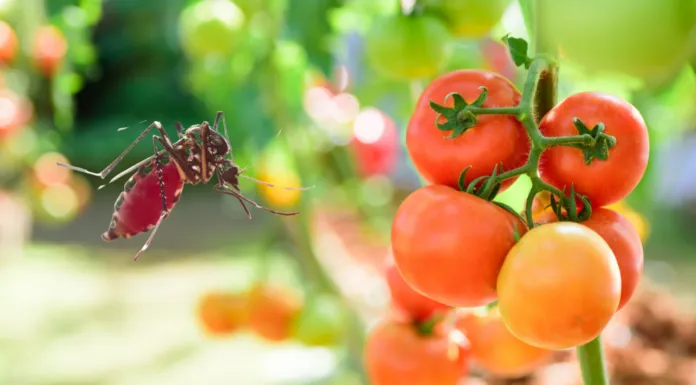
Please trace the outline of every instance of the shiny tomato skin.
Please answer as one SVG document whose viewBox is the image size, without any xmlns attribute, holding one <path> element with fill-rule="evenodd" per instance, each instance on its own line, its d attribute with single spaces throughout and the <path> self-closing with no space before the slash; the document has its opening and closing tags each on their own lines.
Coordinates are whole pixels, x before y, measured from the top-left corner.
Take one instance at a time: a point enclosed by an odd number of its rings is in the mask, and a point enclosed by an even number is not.
<svg viewBox="0 0 696 385">
<path fill-rule="evenodd" d="M 593 207 L 601 207 L 618 201 L 630 194 L 642 178 L 646 170 L 649 156 L 649 144 L 647 127 L 639 111 L 629 103 L 617 97 L 597 92 L 581 92 L 570 96 L 558 104 L 542 119 L 539 128 L 545 136 L 553 137 L 578 135 L 578 131 L 573 122 L 573 118 L 578 118 L 590 129 L 601 121 L 605 126 L 605 133 L 616 138 L 616 146 L 609 150 L 608 160 L 604 161 L 595 159 L 590 165 L 585 165 L 583 153 L 580 149 L 563 146 L 551 147 L 542 154 L 539 171 L 542 179 L 560 189 L 570 190 L 571 184 L 575 186 L 575 191 L 588 197 Z"/>
<path fill-rule="evenodd" d="M 450 306 L 461 307 L 473 307 L 485 305 L 497 299 L 496 280 L 505 257 L 515 243 L 514 229 L 521 235 L 527 231 L 525 225 L 512 214 L 492 203 L 475 196 L 441 185 L 431 185 L 419 189 L 409 195 L 401 204 L 394 218 L 391 233 L 392 249 L 395 263 L 404 280 L 416 291 L 434 300 Z"/>
<path fill-rule="evenodd" d="M 486 86 L 489 92 L 483 107 L 513 107 L 519 104 L 521 97 L 519 90 L 507 79 L 494 73 L 480 70 L 456 70 L 440 76 L 431 82 L 420 96 L 406 132 L 406 145 L 410 156 L 418 172 L 430 183 L 457 187 L 460 174 L 467 166 L 471 166 L 466 175 L 466 184 L 478 177 L 491 174 L 496 165 L 502 165 L 506 171 L 521 166 L 526 162 L 530 146 L 527 134 L 522 124 L 514 116 L 494 115 L 483 115 L 478 117 L 478 124 L 461 135 L 453 139 L 445 139 L 452 131 L 442 131 L 435 125 L 437 114 L 429 105 L 431 100 L 443 105 L 446 94 L 457 92 L 468 102 L 473 102 L 479 95 L 481 86 Z M 515 179 L 509 179 L 503 186 L 509 186 Z M 451 106 L 453 102 L 451 97 L 446 105 Z"/>
<path fill-rule="evenodd" d="M 615 211 L 604 208 L 593 209 L 591 217 L 580 224 L 588 227 L 593 230 L 605 240 L 612 250 L 616 258 L 621 275 L 621 298 L 617 310 L 621 309 L 630 299 L 635 291 L 641 277 L 644 263 L 644 256 L 642 243 L 638 232 L 627 218 Z M 557 221 L 556 215 L 552 212 L 546 212 L 539 219 L 539 223 L 552 223 Z"/>
<path fill-rule="evenodd" d="M 553 351 L 529 345 L 520 340 L 509 331 L 503 322 L 498 311 L 494 309 L 486 315 L 466 314 L 457 318 L 456 327 L 465 334 L 469 343 L 471 359 L 488 373 L 500 377 L 515 378 L 527 375 L 550 361 Z"/>
<path fill-rule="evenodd" d="M 498 305 L 504 323 L 517 338 L 530 345 L 547 349 L 566 349 L 587 343 L 597 337 L 610 321 L 617 309 L 621 295 L 621 277 L 616 258 L 608 244 L 597 233 L 585 226 L 570 221 L 537 226 L 522 237 L 508 255 L 498 277 Z"/>
<path fill-rule="evenodd" d="M 422 336 L 418 334 L 414 326 L 408 323 L 401 323 L 388 319 L 381 321 L 369 331 L 366 341 L 364 358 L 366 370 L 372 385 L 393 385 L 398 384 L 421 385 L 456 385 L 467 373 L 468 352 L 464 347 L 458 346 L 448 337 L 447 333 L 437 330 L 431 336 Z"/>
<path fill-rule="evenodd" d="M 426 320 L 436 314 L 445 312 L 451 309 L 451 307 L 438 302 L 426 297 L 412 289 L 404 280 L 395 265 L 391 264 L 387 267 L 385 274 L 391 297 L 391 300 L 395 307 L 404 312 L 410 320 L 418 322 Z"/>
<path fill-rule="evenodd" d="M 18 38 L 14 30 L 10 25 L 3 21 L 0 21 L 0 63 L 11 64 L 14 60 L 16 56 L 19 46 Z"/>
</svg>

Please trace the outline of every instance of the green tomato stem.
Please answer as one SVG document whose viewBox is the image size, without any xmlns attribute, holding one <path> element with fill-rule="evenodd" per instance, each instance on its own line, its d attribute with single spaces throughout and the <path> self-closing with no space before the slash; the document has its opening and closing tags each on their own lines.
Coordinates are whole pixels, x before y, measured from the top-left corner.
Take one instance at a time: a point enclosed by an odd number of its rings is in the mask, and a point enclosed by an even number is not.
<svg viewBox="0 0 696 385">
<path fill-rule="evenodd" d="M 518 115 L 522 110 L 518 107 L 512 107 L 490 108 L 483 108 L 471 107 L 466 110 L 478 115 Z"/>
<path fill-rule="evenodd" d="M 607 385 L 609 384 L 601 341 L 601 337 L 599 335 L 597 338 L 588 343 L 577 348 L 578 359 L 581 367 L 583 382 L 586 385 Z"/>
</svg>

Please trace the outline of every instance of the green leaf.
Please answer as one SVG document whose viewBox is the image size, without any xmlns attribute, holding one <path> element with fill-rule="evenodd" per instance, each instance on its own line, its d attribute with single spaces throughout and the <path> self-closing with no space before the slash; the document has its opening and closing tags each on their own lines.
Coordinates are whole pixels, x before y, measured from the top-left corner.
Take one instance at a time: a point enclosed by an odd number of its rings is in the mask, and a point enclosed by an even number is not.
<svg viewBox="0 0 696 385">
<path fill-rule="evenodd" d="M 524 39 L 511 37 L 507 35 L 502 38 L 502 40 L 508 47 L 512 57 L 513 61 L 518 67 L 523 65 L 527 70 L 531 64 L 532 60 L 528 55 L 529 48 L 528 43 Z"/>
</svg>

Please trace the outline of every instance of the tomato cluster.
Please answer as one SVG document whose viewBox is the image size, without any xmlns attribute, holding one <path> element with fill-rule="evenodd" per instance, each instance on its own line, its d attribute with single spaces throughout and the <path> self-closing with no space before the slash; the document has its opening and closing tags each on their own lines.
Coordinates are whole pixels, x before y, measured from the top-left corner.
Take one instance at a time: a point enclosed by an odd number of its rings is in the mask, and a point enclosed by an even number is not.
<svg viewBox="0 0 696 385">
<path fill-rule="evenodd" d="M 519 376 L 546 362 L 553 351 L 581 346 L 597 338 L 613 316 L 633 295 L 643 268 L 642 238 L 630 220 L 611 208 L 628 196 L 640 181 L 647 167 L 649 147 L 647 128 L 639 112 L 631 104 L 616 97 L 594 92 L 582 92 L 570 96 L 552 108 L 538 124 L 525 119 L 531 107 L 520 104 L 525 100 L 513 84 L 499 74 L 478 70 L 456 70 L 437 77 L 426 87 L 407 126 L 406 147 L 417 170 L 429 184 L 411 193 L 400 205 L 393 220 L 391 235 L 394 264 L 386 274 L 394 305 L 407 315 L 408 327 L 394 317 L 371 331 L 366 358 L 375 384 L 397 382 L 397 362 L 419 361 L 403 367 L 436 370 L 444 376 L 433 383 L 456 384 L 451 366 L 464 367 L 442 348 L 446 322 L 438 322 L 455 308 L 475 308 L 487 305 L 494 309 L 479 317 L 470 314 L 454 323 L 467 336 L 469 343 L 464 349 L 485 370 L 499 376 Z M 523 215 L 494 201 L 496 192 L 504 190 L 521 174 L 528 174 L 534 182 L 527 207 L 533 212 Z M 388 349 L 401 349 L 397 358 L 384 356 Z M 409 373 L 409 383 L 417 383 L 418 373 Z"/>
<path fill-rule="evenodd" d="M 279 285 L 257 283 L 244 292 L 210 291 L 200 298 L 197 309 L 198 317 L 205 331 L 212 336 L 229 336 L 244 330 L 250 331 L 267 341 L 278 342 L 289 340 L 295 340 L 309 346 L 334 346 L 344 337 L 347 325 L 346 315 L 340 302 L 332 296 L 325 294 L 317 294 L 306 300 L 292 290 Z"/>
</svg>

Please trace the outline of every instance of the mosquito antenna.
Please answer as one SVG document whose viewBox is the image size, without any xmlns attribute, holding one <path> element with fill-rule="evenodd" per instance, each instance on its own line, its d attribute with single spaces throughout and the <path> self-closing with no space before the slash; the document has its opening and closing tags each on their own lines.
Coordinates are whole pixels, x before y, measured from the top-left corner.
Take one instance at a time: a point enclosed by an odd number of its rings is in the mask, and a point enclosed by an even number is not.
<svg viewBox="0 0 696 385">
<path fill-rule="evenodd" d="M 249 180 L 251 180 L 257 183 L 265 185 L 270 187 L 283 189 L 288 190 L 293 190 L 302 191 L 309 190 L 315 187 L 314 185 L 313 185 L 309 187 L 302 187 L 298 188 L 290 187 L 280 186 L 256 179 L 255 178 L 240 174 L 240 176 L 241 176 Z"/>
</svg>

